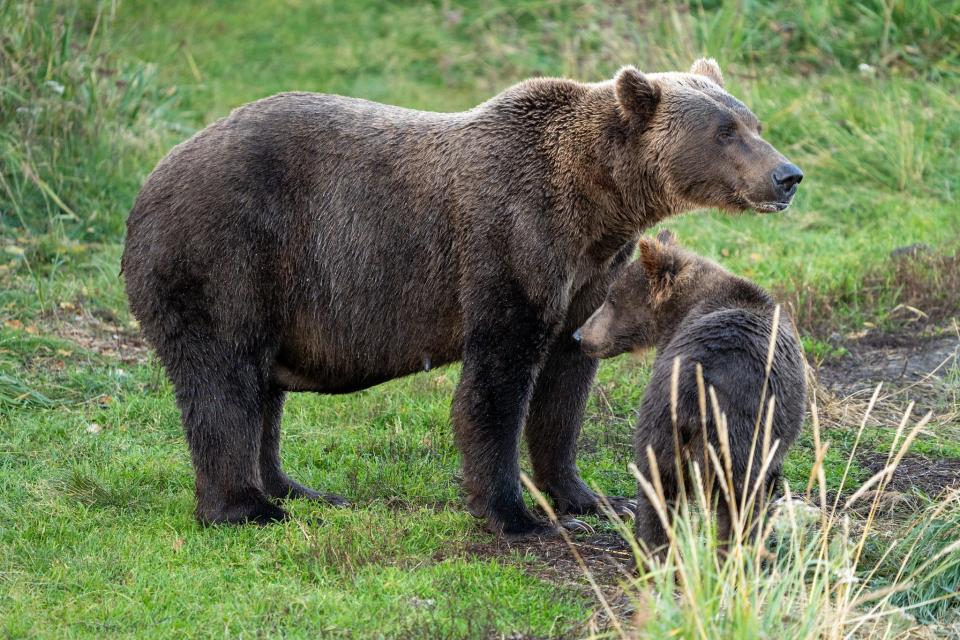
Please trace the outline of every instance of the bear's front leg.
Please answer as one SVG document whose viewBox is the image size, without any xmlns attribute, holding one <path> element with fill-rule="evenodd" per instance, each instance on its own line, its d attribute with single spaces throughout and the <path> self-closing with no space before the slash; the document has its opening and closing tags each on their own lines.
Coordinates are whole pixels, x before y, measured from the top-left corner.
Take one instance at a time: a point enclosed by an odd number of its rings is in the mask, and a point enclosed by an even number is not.
<svg viewBox="0 0 960 640">
<path fill-rule="evenodd" d="M 504 279 L 497 286 L 476 291 L 468 300 L 465 328 L 463 366 L 460 382 L 454 398 L 452 416 L 457 442 L 462 455 L 465 486 L 468 496 L 468 507 L 475 516 L 485 518 L 490 531 L 512 537 L 556 535 L 557 529 L 548 522 L 533 515 L 525 506 L 519 478 L 519 436 L 539 369 L 544 359 L 547 346 L 558 324 L 528 299 L 517 284 Z"/>
<path fill-rule="evenodd" d="M 557 338 L 536 383 L 526 424 L 526 437 L 533 467 L 535 483 L 553 499 L 557 512 L 564 515 L 605 514 L 602 503 L 604 498 L 614 512 L 623 517 L 634 518 L 638 506 L 635 500 L 613 496 L 602 498 L 589 488 L 580 477 L 576 462 L 578 440 L 586 404 L 597 367 L 597 361 L 584 355 L 568 331 Z"/>
<path fill-rule="evenodd" d="M 629 260 L 635 249 L 635 242 L 629 241 L 620 248 L 607 267 L 603 269 L 574 296 L 567 310 L 563 329 L 555 340 L 535 386 L 526 425 L 526 436 L 537 485 L 551 497 L 558 512 L 565 515 L 604 514 L 602 499 L 582 481 L 576 464 L 577 446 L 585 408 L 597 367 L 597 360 L 584 355 L 573 334 L 603 302 L 610 284 Z M 637 507 L 637 501 L 621 497 L 609 496 L 606 501 L 620 517 L 634 517 Z"/>
</svg>

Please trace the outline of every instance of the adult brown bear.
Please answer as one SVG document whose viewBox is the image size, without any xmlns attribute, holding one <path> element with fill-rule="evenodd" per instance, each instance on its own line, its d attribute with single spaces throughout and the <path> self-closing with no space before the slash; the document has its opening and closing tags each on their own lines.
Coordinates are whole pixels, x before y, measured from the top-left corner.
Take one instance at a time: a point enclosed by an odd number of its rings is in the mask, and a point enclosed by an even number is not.
<svg viewBox="0 0 960 640">
<path fill-rule="evenodd" d="M 575 463 L 576 443 L 596 361 L 583 355 L 571 335 L 601 303 L 612 275 L 631 254 L 639 232 L 667 216 L 700 207 L 770 211 L 786 208 L 803 174 L 760 137 L 757 118 L 723 89 L 720 70 L 712 60 L 699 60 L 688 73 L 644 74 L 628 66 L 611 81 L 591 85 L 562 79 L 526 80 L 466 113 L 427 113 L 332 95 L 288 92 L 243 106 L 172 150 L 148 178 L 130 214 L 123 266 L 131 308 L 173 382 L 196 472 L 197 517 L 205 523 L 277 520 L 286 514 L 270 499 L 289 497 L 328 498 L 296 483 L 280 469 L 280 420 L 286 391 L 352 392 L 434 365 L 464 361 L 452 413 L 472 513 L 486 518 L 490 529 L 510 535 L 544 534 L 553 529 L 526 509 L 518 480 L 518 438 L 525 425 L 535 479 L 565 514 L 596 512 L 599 498 L 581 480 Z M 615 500 L 618 509 L 631 510 L 629 501 Z"/>
</svg>

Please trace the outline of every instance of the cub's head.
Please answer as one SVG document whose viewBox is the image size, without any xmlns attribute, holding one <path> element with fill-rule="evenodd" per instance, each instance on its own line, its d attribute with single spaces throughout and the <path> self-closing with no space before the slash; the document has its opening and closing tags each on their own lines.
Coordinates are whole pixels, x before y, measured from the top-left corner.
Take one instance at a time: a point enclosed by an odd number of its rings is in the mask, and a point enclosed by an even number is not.
<svg viewBox="0 0 960 640">
<path fill-rule="evenodd" d="M 663 231 L 655 238 L 644 237 L 639 241 L 640 258 L 627 266 L 611 287 L 603 304 L 574 335 L 584 352 L 591 357 L 608 358 L 633 350 L 647 348 L 667 342 L 694 306 L 702 305 L 704 309 L 738 306 L 762 306 L 773 305 L 769 295 L 758 286 L 729 272 L 715 262 L 681 248 L 670 231 Z"/>
<path fill-rule="evenodd" d="M 700 59 L 694 63 L 689 73 L 643 73 L 632 67 L 622 68 L 613 81 L 619 123 L 612 135 L 614 149 L 613 173 L 621 191 L 630 195 L 631 185 L 642 184 L 645 177 L 652 176 L 660 195 L 670 210 L 662 213 L 676 213 L 697 208 L 717 208 L 731 212 L 747 211 L 778 212 L 788 207 L 803 176 L 802 171 L 762 138 L 762 127 L 756 116 L 740 101 L 725 91 L 721 70 L 714 59 Z M 650 198 L 650 194 L 631 194 L 636 199 Z"/>
</svg>

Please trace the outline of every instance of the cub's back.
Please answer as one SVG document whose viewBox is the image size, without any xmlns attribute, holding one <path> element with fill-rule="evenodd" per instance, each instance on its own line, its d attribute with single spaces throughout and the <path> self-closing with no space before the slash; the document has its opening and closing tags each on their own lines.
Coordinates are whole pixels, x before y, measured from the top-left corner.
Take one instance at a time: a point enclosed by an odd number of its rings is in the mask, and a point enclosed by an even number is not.
<svg viewBox="0 0 960 640">
<path fill-rule="evenodd" d="M 752 427 L 758 414 L 765 378 L 767 382 L 766 398 L 776 397 L 774 427 L 779 432 L 797 432 L 802 417 L 805 401 L 805 367 L 800 345 L 791 321 L 785 312 L 780 315 L 772 364 L 768 379 L 766 367 L 771 336 L 773 309 L 758 311 L 742 308 L 726 308 L 705 313 L 686 319 L 665 348 L 658 353 L 652 379 L 660 381 L 661 392 L 668 397 L 674 359 L 681 358 L 680 394 L 683 412 L 699 423 L 698 393 L 695 372 L 697 362 L 702 366 L 705 386 L 715 390 L 721 410 L 727 415 L 732 429 L 740 425 Z"/>
</svg>

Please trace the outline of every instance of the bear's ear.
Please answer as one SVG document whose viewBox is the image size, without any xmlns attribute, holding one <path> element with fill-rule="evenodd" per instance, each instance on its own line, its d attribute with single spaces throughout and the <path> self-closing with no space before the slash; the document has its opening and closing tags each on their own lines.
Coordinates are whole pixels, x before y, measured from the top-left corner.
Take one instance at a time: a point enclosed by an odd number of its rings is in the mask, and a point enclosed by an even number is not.
<svg viewBox="0 0 960 640">
<path fill-rule="evenodd" d="M 661 243 L 668 246 L 676 246 L 677 244 L 675 235 L 668 229 L 664 229 L 659 232 L 657 236 L 657 240 Z"/>
<path fill-rule="evenodd" d="M 719 66 L 715 59 L 711 58 L 700 58 L 693 63 L 690 70 L 690 74 L 700 75 L 708 78 L 721 87 L 724 86 L 723 76 Z"/>
<path fill-rule="evenodd" d="M 642 238 L 639 243 L 640 255 L 639 259 L 646 273 L 653 303 L 660 304 L 670 297 L 675 283 L 680 276 L 684 266 L 684 261 L 679 253 L 673 249 L 673 245 L 662 242 L 658 235 L 658 239 Z"/>
<path fill-rule="evenodd" d="M 619 109 L 624 121 L 640 129 L 644 128 L 655 112 L 661 97 L 660 88 L 654 84 L 642 73 L 632 66 L 625 66 L 615 76 L 614 84 L 616 97 Z"/>
</svg>

